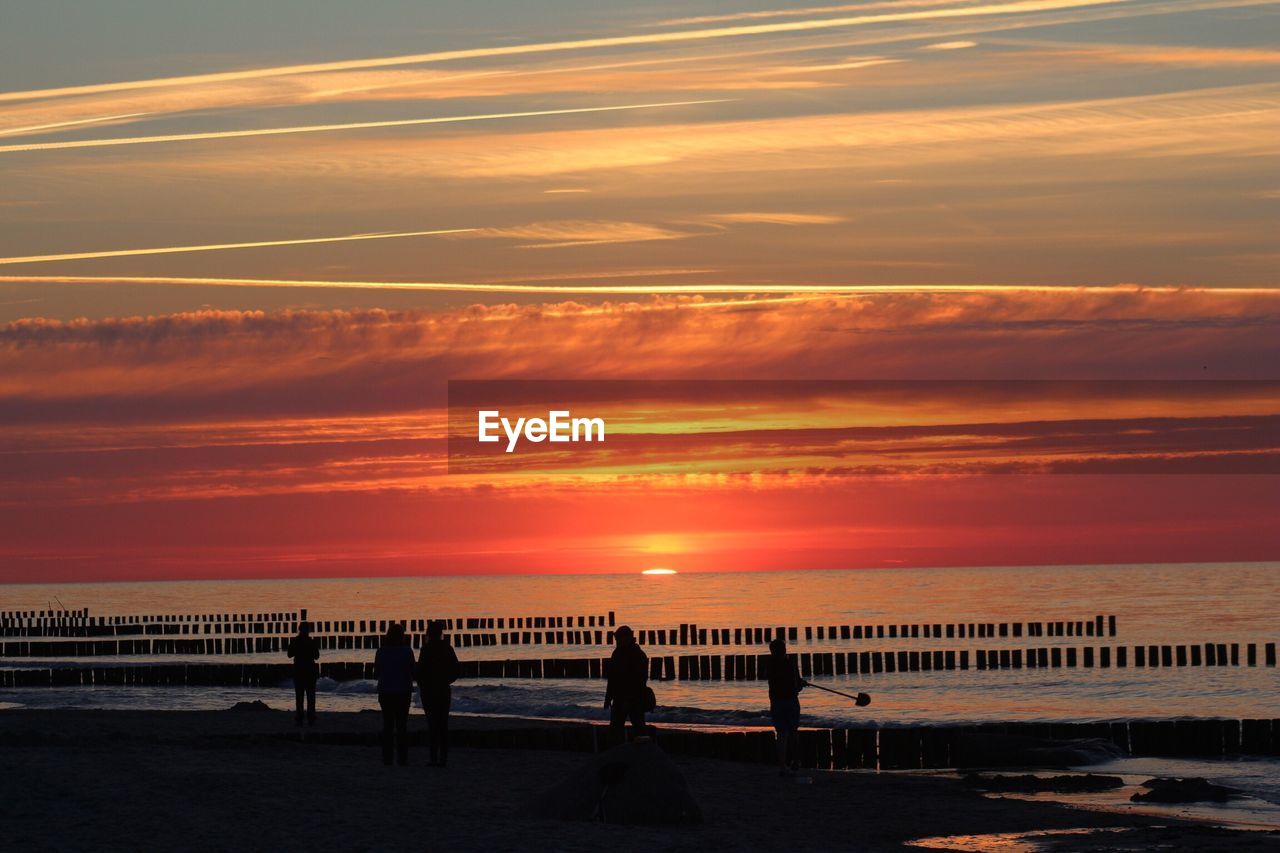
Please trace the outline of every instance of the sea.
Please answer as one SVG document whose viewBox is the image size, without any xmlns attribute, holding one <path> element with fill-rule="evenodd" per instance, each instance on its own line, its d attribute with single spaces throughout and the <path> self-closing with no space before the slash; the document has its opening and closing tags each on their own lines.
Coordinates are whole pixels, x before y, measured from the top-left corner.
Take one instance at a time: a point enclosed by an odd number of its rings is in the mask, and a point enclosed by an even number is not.
<svg viewBox="0 0 1280 853">
<path fill-rule="evenodd" d="M 1275 714 L 1280 668 L 1263 666 L 1263 644 L 1280 640 L 1280 563 L 1263 563 L 865 569 L 837 571 L 646 574 L 570 574 L 327 579 L 174 581 L 0 586 L 0 610 L 88 609 L 93 616 L 307 610 L 310 620 L 389 620 L 615 613 L 616 624 L 669 631 L 684 622 L 710 628 L 795 625 L 800 629 L 791 651 L 986 649 L 1075 646 L 1257 643 L 1259 666 L 1112 667 L 985 669 L 814 676 L 814 682 L 845 692 L 870 693 L 872 704 L 863 708 L 838 695 L 809 688 L 802 695 L 804 725 L 820 726 L 1219 717 L 1272 718 Z M 94 686 L 0 689 L 0 708 L 221 709 L 255 698 L 282 710 L 293 705 L 288 681 L 272 688 Z M 465 714 L 604 721 L 601 681 L 488 679 L 462 680 L 455 686 L 454 711 Z M 766 687 L 761 681 L 659 681 L 654 723 L 749 727 L 769 725 Z M 1115 615 L 1116 637 L 875 638 L 806 640 L 804 626 L 1091 621 Z M 1223 761 L 1129 759 L 1113 771 L 1204 776 L 1239 786 L 1280 810 L 1280 763 L 1270 759 Z M 320 710 L 357 711 L 378 707 L 374 682 L 320 680 Z M 605 646 L 497 646 L 459 649 L 461 658 L 605 657 Z M 688 645 L 646 648 L 652 654 L 756 653 L 763 648 Z M 67 659 L 0 658 L 0 667 L 104 665 L 104 658 Z M 123 663 L 210 661 L 210 656 L 114 658 Z M 331 660 L 371 660 L 374 650 L 326 651 Z M 233 656 L 239 662 L 282 661 L 277 654 Z"/>
</svg>

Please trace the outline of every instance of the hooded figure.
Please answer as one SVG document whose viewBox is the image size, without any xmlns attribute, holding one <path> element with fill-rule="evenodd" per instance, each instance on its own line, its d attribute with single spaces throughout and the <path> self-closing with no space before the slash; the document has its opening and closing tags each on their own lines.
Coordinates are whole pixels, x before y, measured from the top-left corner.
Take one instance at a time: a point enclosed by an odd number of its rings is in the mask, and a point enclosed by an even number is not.
<svg viewBox="0 0 1280 853">
<path fill-rule="evenodd" d="M 448 723 L 451 704 L 451 685 L 460 675 L 460 665 L 452 645 L 443 638 L 444 624 L 436 619 L 428 624 L 426 642 L 423 646 L 418 660 L 416 677 L 419 685 L 423 708 L 428 721 L 429 765 L 446 767 L 448 755 Z"/>
<path fill-rule="evenodd" d="M 630 719 L 634 733 L 642 733 L 646 730 L 645 714 L 648 704 L 648 657 L 635 640 L 633 630 L 624 624 L 615 631 L 616 647 L 609 661 L 607 688 L 604 707 L 611 708 L 611 733 L 619 738 L 623 737 L 626 721 Z"/>
</svg>

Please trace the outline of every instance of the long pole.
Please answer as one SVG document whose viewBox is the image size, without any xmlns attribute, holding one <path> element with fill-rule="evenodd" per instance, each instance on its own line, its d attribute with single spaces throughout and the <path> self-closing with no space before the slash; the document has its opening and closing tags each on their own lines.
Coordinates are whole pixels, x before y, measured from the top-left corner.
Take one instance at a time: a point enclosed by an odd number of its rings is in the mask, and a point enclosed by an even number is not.
<svg viewBox="0 0 1280 853">
<path fill-rule="evenodd" d="M 855 701 L 859 706 L 864 706 L 870 703 L 870 696 L 865 693 L 861 693 L 856 696 L 808 681 L 805 684 Z"/>
</svg>

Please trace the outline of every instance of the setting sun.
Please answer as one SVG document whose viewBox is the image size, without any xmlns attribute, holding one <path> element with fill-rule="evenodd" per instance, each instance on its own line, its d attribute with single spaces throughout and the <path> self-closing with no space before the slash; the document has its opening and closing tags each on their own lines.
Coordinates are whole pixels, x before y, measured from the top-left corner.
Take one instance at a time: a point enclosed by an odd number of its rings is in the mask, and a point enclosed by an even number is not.
<svg viewBox="0 0 1280 853">
<path fill-rule="evenodd" d="M 673 575 L 677 573 L 674 569 L 662 567 L 657 567 L 648 569 L 642 571 L 641 574 L 646 575 Z"/>
</svg>

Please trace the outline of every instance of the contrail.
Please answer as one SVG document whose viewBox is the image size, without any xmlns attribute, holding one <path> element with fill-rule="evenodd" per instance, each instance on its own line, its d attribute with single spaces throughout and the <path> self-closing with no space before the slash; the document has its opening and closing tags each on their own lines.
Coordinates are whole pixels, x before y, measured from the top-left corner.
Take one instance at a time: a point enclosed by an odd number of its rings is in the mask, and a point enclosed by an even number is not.
<svg viewBox="0 0 1280 853">
<path fill-rule="evenodd" d="M 37 125 L 7 128 L 0 129 L 0 135 L 20 135 L 89 124 L 99 123 L 145 116 L 151 114 L 144 112 L 102 116 Z"/>
<path fill-rule="evenodd" d="M 0 283 L 109 284 L 154 284 L 211 286 L 397 290 L 491 293 L 539 293 L 605 295 L 754 294 L 802 294 L 961 293 L 1024 292 L 1047 293 L 1182 293 L 1274 296 L 1280 293 L 1280 287 L 1192 287 L 1177 285 L 1149 286 L 1141 285 L 1023 285 L 973 284 L 860 285 L 816 284 L 697 284 L 661 285 L 541 285 L 506 283 L 356 281 L 166 276 L 99 276 L 56 275 L 52 276 L 0 276 Z"/>
<path fill-rule="evenodd" d="M 735 99 L 706 99 L 684 101 L 502 113 L 381 121 L 284 127 L 231 131 L 218 131 L 194 133 L 4 145 L 0 147 L 0 153 L 40 151 L 203 140 L 392 127 L 476 121 L 647 109 L 729 102 Z"/>
<path fill-rule="evenodd" d="M 1016 0 L 1012 2 L 834 18 L 817 19 L 584 39 L 531 44 L 463 49 L 387 57 L 335 61 L 108 83 L 0 93 L 0 101 L 93 94 L 157 87 L 221 82 L 331 71 L 377 68 L 457 60 L 639 45 L 694 41 L 775 33 L 803 32 L 882 23 L 1028 13 L 1114 4 L 1116 0 Z M 1241 6 L 1270 0 L 1242 0 Z M 1188 11 L 1197 6 L 1189 2 Z"/>
<path fill-rule="evenodd" d="M 268 247 L 400 238 L 474 232 L 476 228 L 462 228 L 406 232 L 394 232 L 359 234 L 341 236 L 233 243 L 145 248 L 0 258 L 0 265 L 121 257 L 147 255 L 212 251 L 247 248 Z"/>
</svg>

